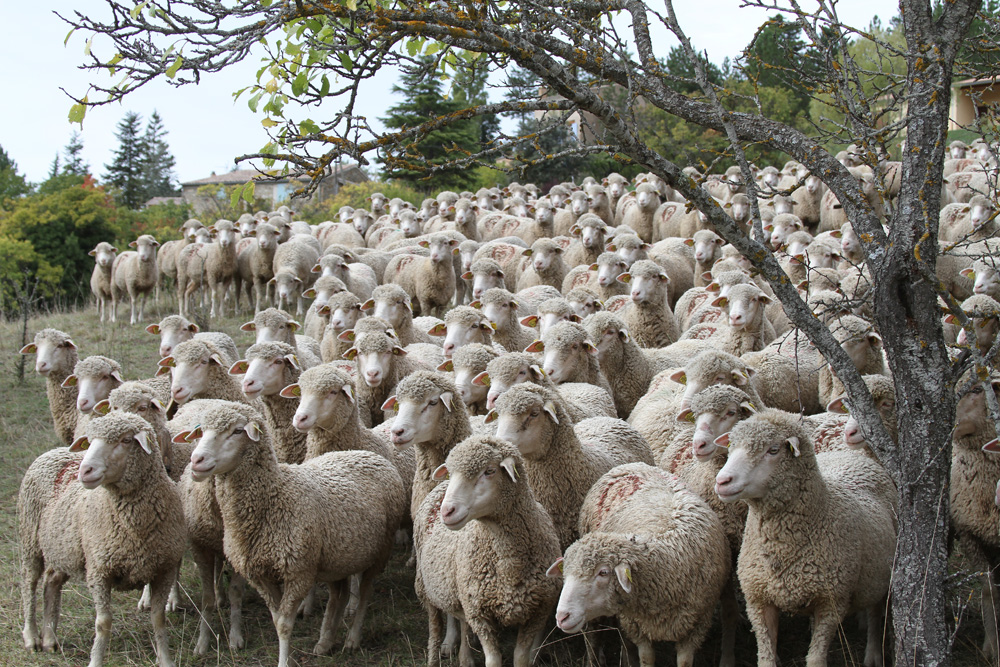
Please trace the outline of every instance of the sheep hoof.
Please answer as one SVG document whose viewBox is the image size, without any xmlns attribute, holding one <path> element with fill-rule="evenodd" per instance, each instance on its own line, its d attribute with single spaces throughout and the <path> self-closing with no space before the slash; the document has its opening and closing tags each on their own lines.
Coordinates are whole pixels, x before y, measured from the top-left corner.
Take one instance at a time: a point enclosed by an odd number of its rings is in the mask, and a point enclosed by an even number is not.
<svg viewBox="0 0 1000 667">
<path fill-rule="evenodd" d="M 345 641 L 343 648 L 343 650 L 348 651 L 355 651 L 360 649 L 360 638 L 351 636 L 349 635 Z"/>
<path fill-rule="evenodd" d="M 141 596 L 137 604 L 137 609 L 140 611 L 144 611 L 150 609 L 150 600 L 151 594 L 149 585 L 147 584 L 144 588 Z"/>
<path fill-rule="evenodd" d="M 60 651 L 60 646 L 58 640 L 53 638 L 49 639 L 43 640 L 42 645 L 42 651 L 50 653 L 55 653 Z"/>
<path fill-rule="evenodd" d="M 326 641 L 320 641 L 314 646 L 313 653 L 317 655 L 326 655 L 331 651 L 332 647 L 332 642 Z"/>
<path fill-rule="evenodd" d="M 42 647 L 41 639 L 35 634 L 25 631 L 22 634 L 25 648 L 30 651 L 39 651 Z"/>
<path fill-rule="evenodd" d="M 235 650 L 239 650 L 245 648 L 245 642 L 244 637 L 240 634 L 235 633 L 231 633 L 229 639 L 229 645 L 230 649 Z"/>
<path fill-rule="evenodd" d="M 205 655 L 208 651 L 209 646 L 209 642 L 207 638 L 203 639 L 205 640 L 199 639 L 194 649 L 194 653 L 197 655 Z"/>
</svg>

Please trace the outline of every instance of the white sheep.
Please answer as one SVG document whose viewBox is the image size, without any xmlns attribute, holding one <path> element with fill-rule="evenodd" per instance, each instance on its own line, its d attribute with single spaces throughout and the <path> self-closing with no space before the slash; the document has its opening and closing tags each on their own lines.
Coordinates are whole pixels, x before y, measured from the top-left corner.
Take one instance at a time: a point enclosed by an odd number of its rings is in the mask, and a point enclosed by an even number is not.
<svg viewBox="0 0 1000 667">
<path fill-rule="evenodd" d="M 63 386 L 64 381 L 71 375 L 78 360 L 77 347 L 68 333 L 49 328 L 37 331 L 32 342 L 21 348 L 20 355 L 36 354 L 35 371 L 46 379 L 46 393 L 56 434 L 67 446 L 73 443 L 77 417 L 76 403 L 78 394 L 76 385 Z"/>
<path fill-rule="evenodd" d="M 443 233 L 436 233 L 419 242 L 421 246 L 429 249 L 429 257 L 423 257 L 407 254 L 397 256 L 392 259 L 386 269 L 384 282 L 395 282 L 405 290 L 416 304 L 415 311 L 422 315 L 441 316 L 454 297 L 456 290 L 456 278 L 453 258 L 458 252 L 459 241 Z"/>
<path fill-rule="evenodd" d="M 118 249 L 106 242 L 101 242 L 87 254 L 95 258 L 95 266 L 92 273 L 90 284 L 102 324 L 105 320 L 107 307 L 112 298 L 111 289 L 111 270 Z"/>
<path fill-rule="evenodd" d="M 310 286 L 317 276 L 311 271 L 320 258 L 318 249 L 301 237 L 296 236 L 286 243 L 279 244 L 274 254 L 273 265 L 274 277 L 267 282 L 274 285 L 276 305 L 279 309 L 283 308 L 286 302 L 290 305 L 296 302 L 296 313 L 301 315 L 305 307 L 304 298 L 301 293 Z"/>
<path fill-rule="evenodd" d="M 321 357 L 319 343 L 313 338 L 296 333 L 302 326 L 286 312 L 275 308 L 269 308 L 256 314 L 253 320 L 240 326 L 241 331 L 255 331 L 255 343 L 261 343 L 273 341 L 284 342 L 294 347 L 300 364 L 303 369 L 311 367 L 321 362 Z"/>
<path fill-rule="evenodd" d="M 129 243 L 129 247 L 136 250 L 123 252 L 115 258 L 112 267 L 111 291 L 112 295 L 111 322 L 116 321 L 118 304 L 126 295 L 130 302 L 131 312 L 130 325 L 142 320 L 145 301 L 149 293 L 153 291 L 158 281 L 158 272 L 156 262 L 156 248 L 160 245 L 151 235 L 141 235 L 138 239 Z M 135 309 L 138 300 L 138 317 Z"/>
</svg>

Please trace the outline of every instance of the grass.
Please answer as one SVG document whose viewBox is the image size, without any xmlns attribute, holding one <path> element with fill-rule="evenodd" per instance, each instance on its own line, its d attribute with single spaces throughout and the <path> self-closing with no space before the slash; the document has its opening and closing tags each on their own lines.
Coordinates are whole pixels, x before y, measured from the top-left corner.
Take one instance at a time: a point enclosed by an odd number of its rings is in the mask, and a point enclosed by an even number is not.
<svg viewBox="0 0 1000 667">
<path fill-rule="evenodd" d="M 61 652 L 54 654 L 26 653 L 19 633 L 23 623 L 19 590 L 20 579 L 15 506 L 20 480 L 35 456 L 60 444 L 53 431 L 43 381 L 28 364 L 23 385 L 16 382 L 20 331 L 16 323 L 0 323 L 0 574 L 0 665 L 62 666 L 86 664 L 93 637 L 93 608 L 87 588 L 75 580 L 65 586 L 60 626 Z M 427 619 L 414 594 L 412 569 L 406 567 L 407 555 L 400 548 L 376 583 L 373 601 L 367 613 L 362 650 L 351 654 L 336 651 L 327 657 L 310 653 L 317 638 L 321 613 L 296 622 L 291 663 L 302 666 L 398 666 L 426 664 Z M 195 601 L 201 598 L 195 565 L 187 558 L 180 576 L 185 609 L 168 617 L 171 630 L 171 650 L 178 667 L 276 665 L 277 640 L 270 616 L 260 597 L 249 589 L 244 606 L 244 632 L 248 648 L 231 653 L 222 637 L 217 650 L 204 657 L 192 654 L 199 627 Z M 36 316 L 30 324 L 30 332 L 49 326 L 71 333 L 83 357 L 97 353 L 118 359 L 128 380 L 151 376 L 156 370 L 158 339 L 137 326 L 100 324 L 93 309 Z M 113 634 L 105 663 L 110 667 L 155 664 L 148 613 L 136 611 L 139 591 L 115 592 Z M 978 650 L 982 640 L 982 626 L 975 600 L 965 611 L 955 646 L 954 665 L 989 665 Z M 779 637 L 779 653 L 784 667 L 804 665 L 809 637 L 808 619 L 784 617 Z M 864 635 L 853 618 L 847 618 L 830 651 L 830 666 L 860 664 L 864 651 Z M 547 650 L 542 653 L 542 664 L 561 666 L 583 664 L 582 642 L 553 629 L 546 638 Z M 756 665 L 756 645 L 748 624 L 742 624 L 737 638 L 737 662 L 741 667 Z M 252 343 L 252 335 L 237 328 L 250 316 L 217 320 L 212 327 L 232 335 L 241 351 Z M 719 657 L 719 631 L 716 623 L 695 660 L 698 667 L 717 666 Z M 672 644 L 657 646 L 657 664 L 675 664 Z M 172 312 L 166 306 L 146 317 L 153 322 Z M 509 665 L 513 636 L 507 639 L 505 655 Z M 228 626 L 228 605 L 219 612 Z M 216 630 L 225 626 L 221 618 L 211 623 Z M 963 591 L 956 599 L 969 599 L 969 591 Z"/>
</svg>

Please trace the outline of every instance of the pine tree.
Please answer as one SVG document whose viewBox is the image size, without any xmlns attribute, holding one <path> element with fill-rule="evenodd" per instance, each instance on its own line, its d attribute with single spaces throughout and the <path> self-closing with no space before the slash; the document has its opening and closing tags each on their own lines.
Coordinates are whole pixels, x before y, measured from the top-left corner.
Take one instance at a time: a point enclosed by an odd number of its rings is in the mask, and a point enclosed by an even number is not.
<svg viewBox="0 0 1000 667">
<path fill-rule="evenodd" d="M 148 122 L 143 140 L 145 150 L 142 167 L 142 179 L 147 198 L 162 196 L 171 196 L 177 194 L 178 189 L 174 172 L 175 160 L 165 139 L 167 132 L 163 126 L 163 122 L 157 111 L 154 110 Z"/>
<path fill-rule="evenodd" d="M 69 144 L 64 148 L 64 152 L 66 163 L 61 172 L 81 176 L 85 176 L 90 173 L 90 167 L 84 159 L 82 154 L 83 148 L 83 143 L 82 136 L 79 132 L 74 131 L 71 136 Z"/>
<path fill-rule="evenodd" d="M 431 190 L 463 190 L 475 183 L 473 171 L 469 169 L 451 169 L 436 173 L 428 180 L 423 170 L 428 166 L 440 164 L 462 157 L 463 152 L 473 153 L 479 149 L 479 123 L 474 119 L 455 122 L 429 133 L 417 143 L 407 146 L 404 154 L 393 154 L 390 164 L 385 156 L 378 160 L 385 165 L 383 172 L 385 177 L 410 183 L 419 188 Z M 393 92 L 407 94 L 406 101 L 391 107 L 383 121 L 388 129 L 412 128 L 439 116 L 446 116 L 465 108 L 465 104 L 454 99 L 446 99 L 442 92 L 442 83 L 436 73 L 433 59 L 425 58 L 418 64 L 404 68 L 400 85 L 393 85 Z M 408 168 L 407 163 L 417 168 Z"/>
<path fill-rule="evenodd" d="M 489 98 L 487 89 L 488 77 L 490 69 L 487 59 L 483 57 L 475 58 L 475 53 L 459 60 L 455 74 L 452 79 L 452 97 L 465 106 L 482 105 L 489 103 Z M 478 133 L 480 149 L 486 149 L 493 140 L 500 134 L 500 120 L 498 114 L 488 114 L 474 119 L 479 129 Z"/>
<path fill-rule="evenodd" d="M 104 176 L 104 181 L 118 189 L 115 195 L 118 204 L 132 209 L 138 209 L 147 199 L 143 179 L 143 166 L 145 151 L 144 142 L 140 134 L 141 115 L 130 110 L 119 123 L 115 135 L 119 142 L 119 148 L 115 151 L 113 163 L 105 166 L 107 172 Z"/>
<path fill-rule="evenodd" d="M 48 180 L 56 178 L 60 173 L 60 157 L 58 153 L 54 157 L 54 159 L 50 165 L 50 169 L 48 175 Z"/>
<path fill-rule="evenodd" d="M 32 188 L 28 183 L 23 175 L 18 173 L 16 162 L 10 158 L 4 149 L 0 146 L 0 199 L 19 197 L 26 194 L 30 193 Z"/>
</svg>

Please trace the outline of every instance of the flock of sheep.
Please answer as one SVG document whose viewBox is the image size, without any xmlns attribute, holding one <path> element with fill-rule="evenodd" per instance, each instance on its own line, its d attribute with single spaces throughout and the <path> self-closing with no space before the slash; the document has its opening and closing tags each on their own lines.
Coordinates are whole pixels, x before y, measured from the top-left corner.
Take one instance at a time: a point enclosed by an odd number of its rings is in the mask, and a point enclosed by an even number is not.
<svg viewBox="0 0 1000 667">
<path fill-rule="evenodd" d="M 810 665 L 825 665 L 828 648 L 849 612 L 867 614 L 866 667 L 883 665 L 885 612 L 896 543 L 896 488 L 867 447 L 862 427 L 847 412 L 843 386 L 813 347 L 792 328 L 767 284 L 663 181 L 647 173 L 630 182 L 616 173 L 603 180 L 553 186 L 544 196 L 532 185 L 437 195 L 418 208 L 374 194 L 370 210 L 342 208 L 339 222 L 294 222 L 288 209 L 212 224 L 185 222 L 183 240 L 163 243 L 142 235 L 122 254 L 107 242 L 97 246 L 92 284 L 102 319 L 128 300 L 133 324 L 143 319 L 143 300 L 162 286 L 176 285 L 179 313 L 146 328 L 161 339 L 158 375 L 128 382 L 119 363 L 103 356 L 80 359 L 70 334 L 45 328 L 21 352 L 36 355 L 57 433 L 67 446 L 41 454 L 24 476 L 18 501 L 26 648 L 56 650 L 60 587 L 70 576 L 87 580 L 98 616 L 90 667 L 102 665 L 111 629 L 110 589 L 145 587 L 160 667 L 171 665 L 164 614 L 177 605 L 176 576 L 187 546 L 201 575 L 201 620 L 195 653 L 207 653 L 218 638 L 210 624 L 222 594 L 232 610 L 225 635 L 232 650 L 243 649 L 242 602 L 247 580 L 271 609 L 284 667 L 297 614 L 311 609 L 318 583 L 330 591 L 315 652 L 331 651 L 343 621 L 353 615 L 343 648 L 360 648 L 365 611 L 400 530 L 410 533 L 416 592 L 429 614 L 428 665 L 455 654 L 469 667 L 477 640 L 489 667 L 501 665 L 500 632 L 516 628 L 515 666 L 529 665 L 552 621 L 566 634 L 614 621 L 646 667 L 654 663 L 653 642 L 675 642 L 678 666 L 690 666 L 719 609 L 722 667 L 735 666 L 734 642 L 744 609 L 757 639 L 759 665 L 775 665 L 780 613 L 811 615 Z M 865 378 L 890 435 L 896 436 L 895 395 L 870 316 L 869 282 L 856 238 L 835 197 L 794 161 L 756 172 L 766 234 L 806 301 L 833 332 Z M 942 242 L 968 241 L 941 256 L 941 279 L 976 317 L 979 348 L 990 350 L 1000 319 L 1000 282 L 992 265 L 995 204 L 984 193 L 996 166 L 989 147 L 952 144 L 942 217 Z M 971 565 L 988 573 L 997 566 L 999 462 L 982 388 L 960 398 L 955 428 L 951 508 L 958 541 Z M 241 354 L 228 334 L 201 330 L 187 318 L 195 302 L 217 315 L 251 308 L 256 343 Z M 840 156 L 880 211 L 898 192 L 898 163 L 878 161 L 873 172 L 852 150 Z M 695 174 L 738 223 L 749 225 L 750 204 L 739 169 L 716 175 Z M 984 574 L 985 652 L 998 656 L 992 580 Z M 44 611 L 40 630 L 35 610 L 38 581 L 43 581 Z M 964 331 L 949 322 L 954 343 L 965 344 Z M 226 563 L 233 571 L 227 591 L 220 584 Z M 600 660 L 603 648 L 588 642 L 589 657 Z"/>
</svg>

